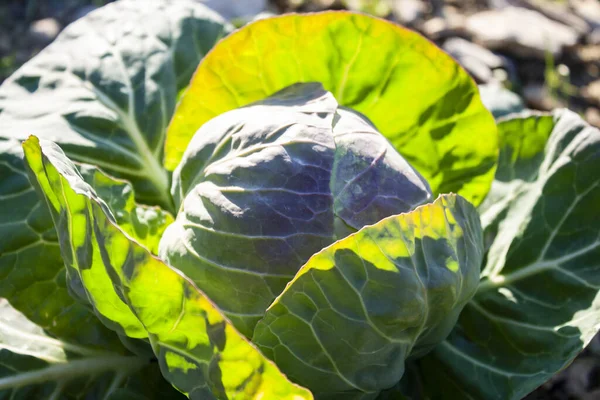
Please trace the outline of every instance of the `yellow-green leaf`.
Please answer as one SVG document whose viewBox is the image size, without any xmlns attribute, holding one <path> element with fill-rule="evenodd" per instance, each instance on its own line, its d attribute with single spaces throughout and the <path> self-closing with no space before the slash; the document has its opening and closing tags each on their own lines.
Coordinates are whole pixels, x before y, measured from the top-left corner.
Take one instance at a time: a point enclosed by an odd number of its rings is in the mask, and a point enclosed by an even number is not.
<svg viewBox="0 0 600 400">
<path fill-rule="evenodd" d="M 482 104 L 476 85 L 464 70 L 447 55 L 419 34 L 377 18 L 346 12 L 326 12 L 307 15 L 287 15 L 254 22 L 228 36 L 216 45 L 201 63 L 169 126 L 165 151 L 167 168 L 173 170 L 178 164 L 193 135 L 208 120 L 222 113 L 264 98 L 281 89 L 297 82 L 319 81 L 333 94 L 341 105 L 350 107 L 366 115 L 410 163 L 427 179 L 434 193 L 456 192 L 477 205 L 487 193 L 493 178 L 498 149 L 495 124 L 491 115 Z"/>
<path fill-rule="evenodd" d="M 483 251 L 481 226 L 475 208 L 458 195 L 442 195 L 433 203 L 421 206 L 411 212 L 387 218 L 374 225 L 368 226 L 326 248 L 312 257 L 267 311 L 255 329 L 253 340 L 291 379 L 311 389 L 318 397 L 335 399 L 358 398 L 373 398 L 382 390 L 391 387 L 402 378 L 406 359 L 421 356 L 446 337 L 455 324 L 460 312 L 476 291 Z"/>
<path fill-rule="evenodd" d="M 116 223 L 132 238 L 147 248 L 153 254 L 158 254 L 158 245 L 164 231 L 174 220 L 173 216 L 159 207 L 142 205 L 135 202 L 133 187 L 129 182 L 111 177 L 95 167 L 88 165 L 80 165 L 79 170 L 84 180 L 92 186 L 98 196 L 107 203 Z"/>
<path fill-rule="evenodd" d="M 173 385 L 193 399 L 312 399 L 310 392 L 289 382 L 285 376 L 234 328 L 213 303 L 189 280 L 154 256 L 144 247 L 131 238 L 115 223 L 106 204 L 82 178 L 75 167 L 55 144 L 32 137 L 23 144 L 31 179 L 47 200 L 58 232 L 63 254 L 72 258 L 70 268 L 81 277 L 85 291 L 91 297 L 99 314 L 132 336 L 147 336 L 159 361 L 163 374 Z M 90 270 L 96 271 L 95 277 L 99 282 L 89 279 Z"/>
<path fill-rule="evenodd" d="M 150 204 L 173 205 L 169 193 L 169 176 L 162 166 L 165 129 L 175 108 L 178 93 L 186 87 L 199 61 L 216 41 L 231 30 L 231 26 L 215 13 L 195 0 L 152 0 L 141 5 L 137 0 L 119 0 L 92 12 L 66 27 L 56 40 L 3 82 L 0 88 L 0 295 L 51 336 L 84 346 L 122 351 L 123 347 L 117 335 L 102 324 L 90 309 L 70 295 L 80 283 L 68 281 L 54 225 L 46 205 L 38 196 L 29 181 L 24 167 L 21 143 L 30 134 L 59 142 L 73 160 L 98 166 L 111 175 L 127 179 L 136 190 L 137 200 Z M 137 217 L 137 231 L 147 239 L 158 235 L 161 213 L 137 206 L 128 215 Z M 119 212 L 113 209 L 114 215 L 121 224 Z M 152 243 L 145 243 L 152 250 Z"/>
</svg>

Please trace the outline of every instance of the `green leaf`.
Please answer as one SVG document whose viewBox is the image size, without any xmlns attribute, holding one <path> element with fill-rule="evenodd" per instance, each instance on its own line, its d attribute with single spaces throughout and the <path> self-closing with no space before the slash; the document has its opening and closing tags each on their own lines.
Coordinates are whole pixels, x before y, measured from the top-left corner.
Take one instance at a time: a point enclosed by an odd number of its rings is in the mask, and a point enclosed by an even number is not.
<svg viewBox="0 0 600 400">
<path fill-rule="evenodd" d="M 243 334 L 251 338 L 254 327 L 267 308 L 302 266 L 315 252 L 364 226 L 376 223 L 385 217 L 409 211 L 431 199 L 431 193 L 426 182 L 362 116 L 339 107 L 331 93 L 324 91 L 320 84 L 295 84 L 262 101 L 221 115 L 203 126 L 188 147 L 181 163 L 174 173 L 173 195 L 180 209 L 175 223 L 166 230 L 160 245 L 160 257 L 189 277 L 217 304 Z"/>
<path fill-rule="evenodd" d="M 519 195 L 524 187 L 524 183 L 535 181 L 538 177 L 540 167 L 545 157 L 546 144 L 555 126 L 553 115 L 526 111 L 518 117 L 516 115 L 499 120 L 499 125 L 501 148 L 495 180 L 492 185 L 490 192 L 478 210 L 482 220 L 486 245 L 486 250 L 494 241 L 498 231 L 498 225 L 505 219 L 515 197 Z"/>
<path fill-rule="evenodd" d="M 136 0 L 122 0 L 106 6 L 85 16 L 67 27 L 55 41 L 6 80 L 0 88 L 0 136 L 24 141 L 30 134 L 59 143 L 73 160 L 98 166 L 111 175 L 129 180 L 133 185 L 140 201 L 171 209 L 173 203 L 169 197 L 169 175 L 162 167 L 164 138 L 167 126 L 175 107 L 178 92 L 186 87 L 198 62 L 218 40 L 231 29 L 221 17 L 197 2 L 190 0 L 171 2 L 164 0 L 152 1 L 142 7 Z"/>
<path fill-rule="evenodd" d="M 61 254 L 55 229 L 44 205 L 36 201 L 33 210 L 40 210 L 24 220 L 13 217 L 7 225 L 9 227 L 21 224 L 35 233 L 36 227 L 41 226 L 46 230 L 38 233 L 41 237 L 33 237 L 32 243 L 17 251 L 2 253 L 2 266 L 6 268 L 6 277 L 0 284 L 0 294 L 8 298 L 15 306 L 58 338 L 103 348 L 123 349 L 119 338 L 103 326 L 89 310 L 75 301 L 71 295 L 85 303 L 91 302 L 88 295 L 81 290 L 81 280 L 77 274 L 67 274 L 65 280 L 65 263 L 69 264 L 74 256 L 67 254 Z M 87 181 L 95 187 L 101 195 L 112 207 L 113 215 L 117 222 L 123 224 L 123 230 L 156 253 L 159 240 L 165 228 L 173 219 L 169 214 L 156 207 L 139 206 L 135 204 L 132 188 L 128 183 L 111 178 L 94 167 L 82 166 Z M 86 279 L 94 282 L 98 291 L 106 290 L 106 285 L 110 286 L 110 281 L 103 268 L 98 271 L 92 269 L 86 270 Z M 132 327 L 126 332 L 135 337 L 145 337 L 136 318 L 132 317 Z M 26 198 L 31 197 L 33 190 L 23 171 L 21 177 Z M 22 164 L 21 154 L 15 154 L 9 159 L 17 165 Z M 116 295 L 113 304 L 120 304 L 121 309 L 128 313 L 128 309 Z M 4 151 L 0 157 L 8 158 L 12 151 Z M 13 181 L 8 180 L 8 192 L 15 186 Z M 8 241 L 1 244 L 8 247 L 15 244 Z M 22 194 L 18 191 L 15 200 L 19 201 Z M 24 228 L 16 233 L 29 233 Z M 13 211 L 20 213 L 20 207 L 16 207 Z M 21 146 L 15 141 L 9 141 L 14 145 Z M 45 226 L 48 220 L 51 226 Z M 48 252 L 49 248 L 56 252 Z M 30 206 L 24 202 L 24 207 Z"/>
<path fill-rule="evenodd" d="M 99 197 L 106 202 L 116 223 L 132 238 L 144 246 L 153 254 L 158 254 L 158 244 L 167 226 L 173 222 L 173 216 L 156 206 L 147 206 L 136 204 L 133 188 L 127 181 L 115 179 L 107 175 L 95 167 L 87 165 L 80 165 L 79 170 L 84 180 L 93 187 Z"/>
<path fill-rule="evenodd" d="M 28 179 L 24 169 L 21 143 L 16 140 L 0 139 L 0 219 L 0 297 L 8 298 L 12 305 L 53 336 L 79 345 L 101 348 L 119 350 L 122 346 L 117 336 L 103 325 L 89 309 L 70 296 L 56 231 L 46 207 L 39 199 Z"/>
<path fill-rule="evenodd" d="M 112 175 L 130 179 L 140 194 L 138 199 L 149 203 L 172 204 L 168 191 L 167 173 L 161 167 L 164 129 L 174 109 L 176 94 L 186 86 L 198 62 L 218 38 L 231 29 L 220 17 L 193 1 L 152 1 L 140 8 L 138 2 L 125 0 L 114 3 L 93 12 L 66 28 L 56 41 L 31 60 L 0 86 L 0 259 L 0 295 L 51 335 L 78 344 L 100 348 L 123 349 L 118 337 L 100 323 L 91 311 L 70 297 L 57 236 L 50 215 L 30 184 L 24 168 L 21 141 L 32 133 L 59 141 L 74 159 L 99 165 Z M 129 189 L 120 184 L 106 191 L 100 190 L 101 197 L 113 190 L 123 190 L 123 207 L 114 215 L 121 224 L 130 219 L 128 233 L 140 239 L 145 236 L 147 248 L 154 251 L 162 229 L 164 212 L 132 206 Z"/>
<path fill-rule="evenodd" d="M 95 167 L 87 165 L 80 165 L 79 169 L 82 178 L 94 189 L 96 193 L 106 204 L 106 209 L 115 223 L 127 234 L 154 254 L 158 254 L 158 244 L 167 226 L 173 222 L 173 216 L 156 206 L 153 207 L 135 204 L 133 187 L 126 181 L 114 179 Z M 87 282 L 94 282 L 94 292 L 104 295 L 103 291 L 111 285 L 109 276 L 105 272 L 104 267 L 95 269 L 91 267 L 83 273 Z M 87 293 L 83 292 L 81 287 L 82 282 L 78 273 L 67 273 L 67 278 L 72 295 L 85 303 L 89 303 L 90 299 Z M 121 331 L 117 329 L 120 334 L 135 337 L 146 337 L 143 333 L 139 336 L 137 319 L 133 317 L 134 330 Z M 69 263 L 73 260 L 73 255 L 69 254 L 63 255 L 67 268 L 72 267 Z M 116 297 L 112 304 L 121 304 L 121 308 L 127 310 L 126 306 Z M 102 313 L 99 314 L 102 320 Z M 131 342 L 133 346 L 138 346 Z"/>
<path fill-rule="evenodd" d="M 112 399 L 121 393 L 135 393 L 137 399 L 176 399 L 183 398 L 160 375 L 157 365 L 147 358 L 93 349 L 48 337 L 41 328 L 30 321 L 22 314 L 11 307 L 5 299 L 0 299 L 0 398 L 21 399 L 87 399 L 92 393 L 97 398 Z M 145 380 L 145 388 L 137 383 Z"/>
<path fill-rule="evenodd" d="M 569 364 L 596 333 L 600 324 L 600 238 L 597 231 L 600 218 L 600 131 L 590 126 L 574 113 L 566 110 L 560 110 L 550 114 L 527 113 L 502 121 L 499 125 L 502 147 L 497 176 L 492 192 L 498 200 L 482 205 L 482 220 L 489 249 L 481 283 L 475 296 L 462 312 L 457 326 L 446 341 L 419 362 L 423 386 L 431 397 L 512 400 L 520 399 Z"/>
<path fill-rule="evenodd" d="M 460 312 L 475 292 L 478 283 L 480 265 L 483 255 L 481 228 L 476 209 L 459 195 L 441 195 L 434 203 L 421 206 L 411 212 L 387 218 L 329 246 L 311 258 L 273 304 L 256 328 L 252 341 L 294 381 L 309 388 L 318 396 L 328 398 L 375 398 L 380 391 L 395 385 L 403 375 L 407 358 L 420 356 L 444 339 L 453 327 Z"/>
<path fill-rule="evenodd" d="M 290 383 L 280 371 L 241 335 L 200 290 L 178 271 L 172 269 L 125 233 L 113 220 L 106 205 L 80 176 L 75 167 L 55 143 L 44 142 L 41 147 L 37 138 L 31 137 L 24 145 L 27 163 L 30 169 L 30 177 L 41 189 L 50 208 L 57 228 L 63 253 L 73 255 L 73 273 L 79 274 L 85 289 L 97 309 L 108 320 L 121 325 L 121 331 L 129 332 L 132 325 L 132 317 L 137 319 L 140 328 L 150 340 L 164 376 L 175 386 L 193 399 L 227 398 L 250 399 L 268 398 L 287 399 L 312 399 L 310 392 Z M 110 278 L 109 284 L 103 285 L 96 280 L 86 280 L 86 274 L 102 268 Z M 120 301 L 129 308 L 127 313 L 116 302 Z"/>
<path fill-rule="evenodd" d="M 428 181 L 434 193 L 457 192 L 476 205 L 483 200 L 492 182 L 498 150 L 496 128 L 492 117 L 481 102 L 476 85 L 464 70 L 449 56 L 418 34 L 386 21 L 364 15 L 345 12 L 326 12 L 306 15 L 287 15 L 258 21 L 245 26 L 219 42 L 201 63 L 170 124 L 167 136 L 165 164 L 171 171 L 177 166 L 195 132 L 210 119 L 222 113 L 264 98 L 296 82 L 320 82 L 341 104 L 364 114 L 395 147 Z"/>
</svg>

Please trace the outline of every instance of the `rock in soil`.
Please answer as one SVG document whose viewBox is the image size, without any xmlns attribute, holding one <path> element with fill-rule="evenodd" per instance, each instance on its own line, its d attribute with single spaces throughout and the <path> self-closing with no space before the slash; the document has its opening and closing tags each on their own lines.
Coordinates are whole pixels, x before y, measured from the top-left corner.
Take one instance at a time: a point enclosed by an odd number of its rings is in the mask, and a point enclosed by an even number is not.
<svg viewBox="0 0 600 400">
<path fill-rule="evenodd" d="M 490 82 L 493 78 L 493 74 L 492 70 L 498 68 L 502 68 L 504 64 L 503 59 L 489 50 L 478 45 L 461 38 L 450 38 L 443 44 L 442 48 L 460 63 L 475 79 L 479 83 L 485 83 Z"/>
<path fill-rule="evenodd" d="M 423 1 L 419 0 L 397 0 L 392 2 L 392 12 L 394 16 L 398 22 L 404 25 L 411 26 L 415 25 L 419 20 L 421 20 L 427 11 L 427 7 Z"/>
<path fill-rule="evenodd" d="M 582 97 L 590 103 L 600 107 L 600 79 L 592 82 L 581 90 Z"/>
<path fill-rule="evenodd" d="M 485 11 L 474 14 L 467 19 L 467 30 L 472 34 L 475 41 L 492 50 L 499 50 L 519 57 L 544 59 L 546 52 L 550 52 L 553 57 L 560 57 L 564 48 L 575 45 L 579 38 L 578 33 L 572 28 L 549 19 L 540 13 L 525 8 L 513 7 L 508 7 L 503 9 Z"/>
<path fill-rule="evenodd" d="M 469 34 L 465 28 L 465 16 L 454 12 L 447 12 L 442 16 L 437 16 L 428 20 L 422 24 L 421 28 L 423 32 L 429 39 L 438 41 L 441 40 L 456 36 L 461 37 L 468 37 Z"/>
<path fill-rule="evenodd" d="M 548 111 L 552 110 L 552 109 L 564 107 L 565 106 L 552 96 L 546 85 L 539 83 L 528 83 L 523 89 L 523 96 L 528 107 L 539 110 Z"/>
<path fill-rule="evenodd" d="M 570 0 L 570 7 L 574 10 L 575 14 L 587 21 L 594 29 L 600 27 L 600 3 L 596 0 Z"/>
<path fill-rule="evenodd" d="M 594 126 L 600 128 L 600 110 L 598 110 L 598 108 L 593 107 L 589 107 L 585 112 L 584 117 L 588 123 L 589 123 Z"/>
</svg>

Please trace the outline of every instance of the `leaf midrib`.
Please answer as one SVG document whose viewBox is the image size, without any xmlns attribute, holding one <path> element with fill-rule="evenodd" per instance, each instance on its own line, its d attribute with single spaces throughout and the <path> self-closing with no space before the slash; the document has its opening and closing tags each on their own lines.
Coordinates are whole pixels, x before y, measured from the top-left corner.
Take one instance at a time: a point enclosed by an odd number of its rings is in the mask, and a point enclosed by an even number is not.
<svg viewBox="0 0 600 400">
<path fill-rule="evenodd" d="M 130 373 L 141 368 L 148 363 L 149 360 L 136 356 L 106 355 L 108 356 L 101 356 L 91 357 L 73 360 L 66 363 L 55 363 L 41 369 L 18 374 L 7 377 L 0 378 L 0 390 L 12 389 L 31 385 L 40 384 L 52 381 L 60 383 L 70 381 L 82 376 L 94 376 L 107 371 L 113 371 L 124 374 Z"/>
<path fill-rule="evenodd" d="M 505 265 L 507 253 L 510 247 L 503 249 L 503 260 L 497 260 L 495 266 L 485 266 L 483 278 L 489 278 L 480 283 L 476 295 L 504 286 L 548 270 L 554 270 L 566 274 L 583 283 L 587 283 L 584 279 L 558 265 L 564 262 L 569 261 L 600 246 L 600 237 L 591 244 L 558 258 L 548 260 L 544 260 L 547 251 L 559 230 L 579 201 L 600 184 L 600 180 L 595 182 L 580 194 L 575 197 L 563 216 L 548 237 L 536 260 L 514 272 L 503 275 L 499 273 L 503 270 L 499 268 Z M 571 154 L 588 135 L 583 134 L 577 135 L 555 158 L 557 147 L 560 141 L 560 133 L 554 139 L 550 136 L 548 145 L 545 151 L 545 157 L 540 167 L 538 179 L 531 183 L 525 183 L 515 188 L 515 199 L 520 193 L 527 192 L 527 196 L 531 202 L 531 211 L 537 202 L 538 197 L 542 195 L 542 190 L 550 178 L 563 166 L 565 161 L 572 161 Z M 513 204 L 509 204 L 509 210 Z M 498 234 L 503 233 L 500 229 Z"/>
<path fill-rule="evenodd" d="M 111 50 L 114 57 L 118 65 L 125 84 L 128 90 L 128 110 L 124 110 L 119 106 L 103 91 L 91 82 L 69 71 L 72 76 L 76 77 L 82 82 L 83 86 L 92 91 L 96 96 L 100 103 L 117 113 L 119 118 L 123 124 L 127 134 L 139 152 L 142 162 L 144 166 L 145 176 L 157 189 L 161 202 L 168 206 L 172 207 L 172 200 L 169 195 L 169 177 L 161 162 L 156 157 L 156 152 L 149 147 L 132 113 L 135 108 L 134 99 L 134 94 L 131 79 L 127 72 L 120 51 L 102 35 L 96 31 L 95 27 L 86 20 L 81 20 L 86 22 L 91 32 L 95 33 L 97 37 L 103 39 Z M 158 149 L 162 148 L 160 144 L 156 148 Z"/>
<path fill-rule="evenodd" d="M 109 108 L 116 112 L 123 124 L 126 131 L 138 150 L 144 165 L 147 167 L 147 172 L 145 175 L 155 186 L 158 190 L 161 200 L 166 204 L 171 205 L 172 201 L 168 195 L 169 191 L 169 186 L 168 177 L 166 171 L 162 168 L 162 164 L 154 157 L 154 152 L 150 150 L 136 122 L 131 114 L 131 109 L 127 113 L 115 103 L 102 91 L 89 82 L 89 87 L 97 97 L 99 101 Z M 130 100 L 134 94 L 130 94 Z"/>
<path fill-rule="evenodd" d="M 36 333 L 19 331 L 20 330 L 5 323 L 5 321 L 0 320 L 0 332 L 8 333 L 23 339 L 34 341 L 38 344 L 44 344 L 52 346 L 78 354 L 88 356 L 100 356 L 110 354 L 104 351 L 97 350 L 65 342 L 46 336 L 41 335 Z M 34 355 L 38 358 L 44 359 L 43 355 L 39 353 L 28 352 L 27 354 Z M 4 343 L 0 343 L 0 348 L 4 348 L 8 346 Z M 25 354 L 23 351 L 14 351 L 21 354 Z M 54 359 L 47 359 L 47 361 L 59 361 Z"/>
</svg>

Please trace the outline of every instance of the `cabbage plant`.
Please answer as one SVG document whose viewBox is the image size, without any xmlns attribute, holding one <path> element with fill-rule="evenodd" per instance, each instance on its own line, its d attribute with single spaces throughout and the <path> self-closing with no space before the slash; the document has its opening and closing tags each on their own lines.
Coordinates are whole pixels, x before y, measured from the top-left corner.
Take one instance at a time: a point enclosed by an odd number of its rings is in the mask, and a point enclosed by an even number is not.
<svg viewBox="0 0 600 400">
<path fill-rule="evenodd" d="M 122 0 L 99 9 L 68 27 L 50 46 L 16 72 L 0 89 L 0 397 L 26 399 L 352 399 L 520 399 L 569 364 L 595 334 L 600 323 L 598 258 L 600 132 L 566 109 L 547 114 L 523 111 L 494 120 L 470 77 L 448 56 L 420 35 L 374 17 L 344 12 L 281 16 L 255 22 L 235 31 L 215 13 L 191 0 L 153 1 L 142 11 L 134 0 Z"/>
</svg>

